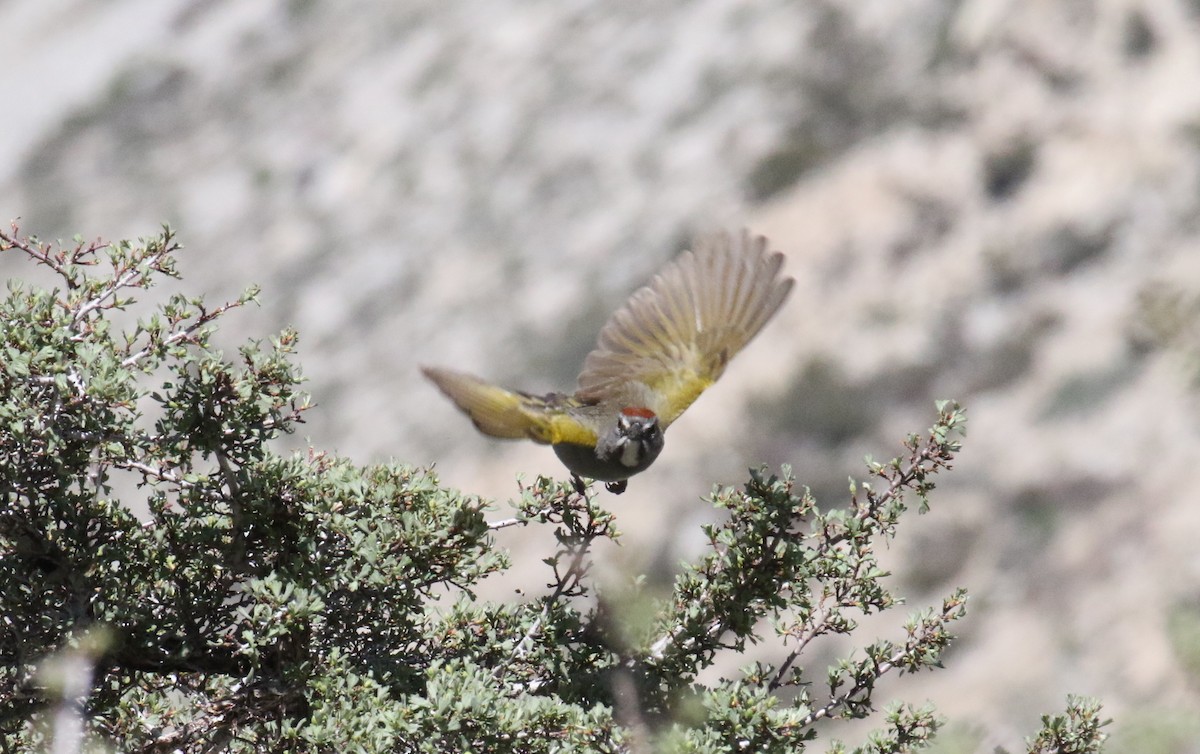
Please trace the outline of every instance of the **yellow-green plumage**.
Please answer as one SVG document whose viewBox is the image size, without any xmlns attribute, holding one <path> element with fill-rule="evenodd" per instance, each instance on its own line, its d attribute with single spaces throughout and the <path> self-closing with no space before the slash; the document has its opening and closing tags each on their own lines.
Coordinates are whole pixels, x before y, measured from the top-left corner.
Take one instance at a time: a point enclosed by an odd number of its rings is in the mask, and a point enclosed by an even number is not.
<svg viewBox="0 0 1200 754">
<path fill-rule="evenodd" d="M 654 436 L 651 450 L 643 455 L 628 452 L 629 428 L 622 415 L 642 417 L 636 431 L 638 442 L 649 441 L 639 433 L 648 428 L 654 433 L 669 427 L 723 372 L 729 361 L 760 331 L 787 298 L 794 281 L 780 275 L 784 255 L 768 252 L 766 239 L 744 231 L 735 235 L 721 233 L 701 238 L 693 250 L 681 253 L 615 313 L 600 332 L 597 347 L 587 357 L 574 395 L 552 394 L 541 397 L 505 389 L 465 374 L 428 367 L 422 371 L 469 416 L 480 431 L 499 438 L 525 438 L 555 446 L 559 456 L 578 475 L 609 480 L 622 480 L 651 464 L 662 446 L 661 433 Z M 595 459 L 587 449 L 596 448 Z"/>
<path fill-rule="evenodd" d="M 734 237 L 723 233 L 700 239 L 693 251 L 686 251 L 666 266 L 648 285 L 635 292 L 627 304 L 612 317 L 599 334 L 598 346 L 586 359 L 576 396 L 585 401 L 615 402 L 624 405 L 643 405 L 655 412 L 664 428 L 677 419 L 696 398 L 719 378 L 730 359 L 754 337 L 781 306 L 794 281 L 778 277 L 783 261 L 782 253 L 767 254 L 767 239 L 744 232 Z"/>
<path fill-rule="evenodd" d="M 597 439 L 596 432 L 573 418 L 568 411 L 579 408 L 580 402 L 568 396 L 553 396 L 539 397 L 512 391 L 493 385 L 473 376 L 444 369 L 426 367 L 421 370 L 432 381 L 466 413 L 480 431 L 493 437 L 509 439 L 530 439 L 543 444 L 556 444 L 564 442 L 594 445 Z"/>
</svg>

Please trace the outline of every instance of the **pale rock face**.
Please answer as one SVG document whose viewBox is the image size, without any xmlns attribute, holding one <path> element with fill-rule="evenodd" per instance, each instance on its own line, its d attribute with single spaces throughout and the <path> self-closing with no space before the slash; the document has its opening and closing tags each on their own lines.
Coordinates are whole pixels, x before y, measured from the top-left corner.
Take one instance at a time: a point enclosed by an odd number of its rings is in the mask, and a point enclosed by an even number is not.
<svg viewBox="0 0 1200 754">
<path fill-rule="evenodd" d="M 672 2 L 603 11 L 556 3 L 435 3 L 281 4 L 48 1 L 0 3 L 7 57 L 0 98 L 11 113 L 0 133 L 0 210 L 43 238 L 147 236 L 167 221 L 181 232 L 185 287 L 227 299 L 254 281 L 264 286 L 263 308 L 231 320 L 255 336 L 294 324 L 317 408 L 308 415 L 307 441 L 366 462 L 390 457 L 437 465 L 444 480 L 503 499 L 513 496 L 515 473 L 562 473 L 547 448 L 490 445 L 419 381 L 418 362 L 452 363 L 536 391 L 566 389 L 606 315 L 698 229 L 747 224 L 786 253 L 797 287 L 788 305 L 671 432 L 671 449 L 616 503 L 630 549 L 690 558 L 711 482 L 739 483 L 749 464 L 787 462 L 833 506 L 866 453 L 888 458 L 902 435 L 930 424 L 934 398 L 957 397 L 972 416 L 962 460 L 934 493 L 934 513 L 911 524 L 888 563 L 916 609 L 961 583 L 978 596 L 969 625 L 945 671 L 907 678 L 906 699 L 931 699 L 952 719 L 979 722 L 1011 749 L 1039 712 L 1058 708 L 1067 690 L 1098 695 L 1117 711 L 1160 702 L 1181 710 L 1200 705 L 1165 631 L 1170 611 L 1200 593 L 1197 410 L 1183 354 L 1145 349 L 1141 317 L 1157 297 L 1200 292 L 1198 150 L 1200 23 L 1194 3 L 881 0 L 811 3 Z"/>
</svg>

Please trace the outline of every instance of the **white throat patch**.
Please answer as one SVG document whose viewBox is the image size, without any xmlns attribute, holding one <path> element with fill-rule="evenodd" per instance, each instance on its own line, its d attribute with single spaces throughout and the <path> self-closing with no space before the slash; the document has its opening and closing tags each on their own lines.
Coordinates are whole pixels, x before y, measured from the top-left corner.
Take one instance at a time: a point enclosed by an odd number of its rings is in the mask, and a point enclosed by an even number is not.
<svg viewBox="0 0 1200 754">
<path fill-rule="evenodd" d="M 620 462 L 623 466 L 631 468 L 636 467 L 639 463 L 642 455 L 641 444 L 636 441 L 630 440 L 625 442 L 620 455 Z"/>
</svg>

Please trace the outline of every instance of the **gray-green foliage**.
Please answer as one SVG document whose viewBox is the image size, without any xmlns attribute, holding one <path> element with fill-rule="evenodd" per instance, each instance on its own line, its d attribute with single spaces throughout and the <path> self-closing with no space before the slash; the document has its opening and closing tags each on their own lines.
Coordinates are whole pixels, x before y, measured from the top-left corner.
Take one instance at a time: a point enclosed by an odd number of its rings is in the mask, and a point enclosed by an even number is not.
<svg viewBox="0 0 1200 754">
<path fill-rule="evenodd" d="M 964 417 L 957 405 L 942 404 L 931 432 L 909 438 L 900 459 L 868 466 L 872 482 L 854 485 L 846 507 L 820 507 L 787 473 L 754 472 L 743 489 L 715 489 L 712 501 L 729 515 L 706 529 L 710 550 L 683 571 L 666 599 L 644 594 L 639 581 L 622 590 L 598 590 L 591 576 L 590 548 L 599 540 L 618 538 L 611 516 L 594 499 L 544 478 L 522 487 L 515 518 L 488 523 L 483 502 L 443 488 L 429 471 L 391 465 L 364 468 L 320 452 L 281 457 L 269 441 L 293 429 L 307 407 L 292 358 L 293 332 L 244 346 L 229 360 L 210 341 L 215 320 L 254 297 L 215 307 L 177 295 L 134 322 L 132 294 L 175 272 L 171 232 L 141 243 L 54 249 L 14 232 L 0 234 L 0 251 L 24 255 L 58 276 L 51 289 L 10 282 L 0 313 L 0 739 L 4 750 L 42 747 L 52 735 L 49 716 L 63 687 L 46 672 L 48 656 L 85 657 L 95 671 L 82 716 L 90 733 L 126 751 L 440 752 L 445 751 L 800 751 L 815 740 L 819 721 L 873 716 L 877 679 L 936 666 L 966 605 L 962 591 L 913 616 L 902 636 L 870 642 L 829 669 L 805 666 L 812 644 L 828 634 L 856 634 L 858 617 L 898 606 L 874 554 L 910 510 L 910 497 L 926 507 L 934 476 L 951 465 Z M 544 526 L 558 544 L 545 594 L 522 604 L 475 600 L 472 589 L 482 578 L 508 566 L 491 533 L 511 525 Z M 929 739 L 940 723 L 932 708 L 891 704 L 860 753 L 909 751 Z M 1067 716 L 1051 718 L 1030 751 L 1054 751 L 1044 742 L 1070 739 L 1077 752 L 1098 750 L 1097 712 L 1074 705 Z M 775 664 L 750 664 L 733 678 L 701 683 L 701 672 L 759 640 L 772 625 L 788 647 Z"/>
</svg>

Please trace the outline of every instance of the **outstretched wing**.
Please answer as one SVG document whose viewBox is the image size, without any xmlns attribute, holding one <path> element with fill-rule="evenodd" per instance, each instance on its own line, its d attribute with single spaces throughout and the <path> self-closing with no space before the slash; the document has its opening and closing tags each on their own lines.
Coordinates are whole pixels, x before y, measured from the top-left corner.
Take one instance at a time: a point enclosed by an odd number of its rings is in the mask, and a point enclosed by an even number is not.
<svg viewBox="0 0 1200 754">
<path fill-rule="evenodd" d="M 614 403 L 621 406 L 645 406 L 656 413 L 663 428 L 675 420 L 705 389 L 719 378 L 728 363 L 761 329 L 785 301 L 794 281 L 779 274 L 784 259 L 782 253 L 768 253 L 767 240 L 743 230 L 740 234 L 719 233 L 700 239 L 692 251 L 685 251 L 657 274 L 650 284 L 635 292 L 625 306 L 614 314 L 599 334 L 598 347 L 586 358 L 576 397 L 585 402 Z"/>
<path fill-rule="evenodd" d="M 467 415 L 481 432 L 494 437 L 511 439 L 526 438 L 545 444 L 572 443 L 588 445 L 595 445 L 597 438 L 596 432 L 570 415 L 566 409 L 579 403 L 569 396 L 538 397 L 505 389 L 470 375 L 439 368 L 423 367 L 422 372 Z"/>
</svg>

